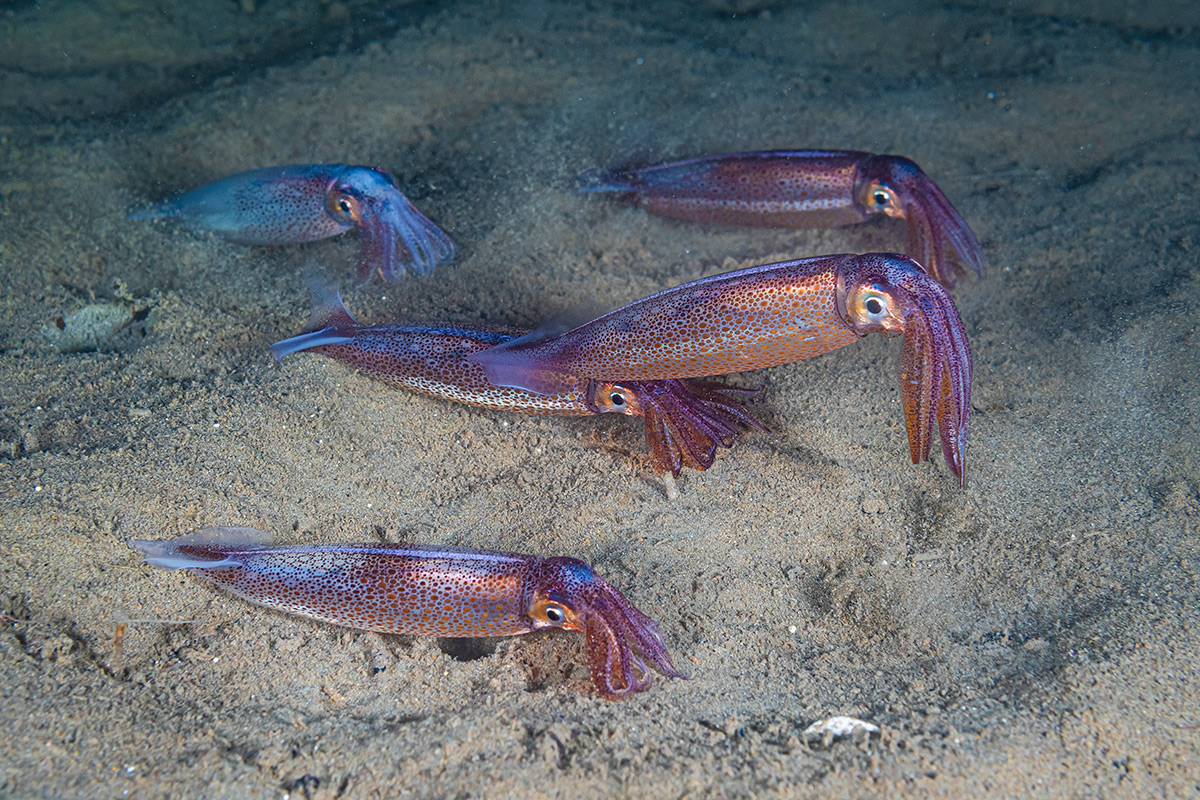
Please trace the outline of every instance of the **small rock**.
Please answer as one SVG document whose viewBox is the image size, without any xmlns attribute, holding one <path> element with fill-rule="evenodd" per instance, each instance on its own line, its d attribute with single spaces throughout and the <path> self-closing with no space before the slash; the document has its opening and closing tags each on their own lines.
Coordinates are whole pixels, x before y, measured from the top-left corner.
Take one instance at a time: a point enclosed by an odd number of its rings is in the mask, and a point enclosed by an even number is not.
<svg viewBox="0 0 1200 800">
<path fill-rule="evenodd" d="M 872 492 L 868 492 L 863 495 L 861 505 L 864 513 L 873 515 L 881 513 L 885 510 L 885 506 L 881 498 L 876 494 Z"/>
</svg>

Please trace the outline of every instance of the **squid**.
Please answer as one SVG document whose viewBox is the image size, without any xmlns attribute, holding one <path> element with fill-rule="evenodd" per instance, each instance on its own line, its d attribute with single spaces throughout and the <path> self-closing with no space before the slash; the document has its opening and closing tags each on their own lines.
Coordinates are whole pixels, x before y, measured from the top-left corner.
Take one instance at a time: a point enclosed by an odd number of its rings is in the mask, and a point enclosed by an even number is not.
<svg viewBox="0 0 1200 800">
<path fill-rule="evenodd" d="M 855 224 L 882 217 L 907 219 L 908 226 L 907 253 L 947 287 L 953 287 L 956 277 L 969 271 L 983 278 L 986 264 L 975 234 L 940 189 L 914 161 L 901 156 L 839 150 L 825 151 L 766 151 L 717 155 L 631 170 L 595 170 L 579 178 L 580 191 L 616 194 L 656 215 L 712 224 L 783 228 L 829 228 Z"/>
<path fill-rule="evenodd" d="M 388 172 L 367 167 L 338 164 L 311 164 L 272 167 L 237 173 L 129 215 L 130 220 L 175 219 L 195 229 L 210 231 L 239 243 L 265 245 L 295 244 L 329 238 L 357 227 L 362 241 L 357 283 L 364 286 L 377 272 L 386 282 L 402 279 L 407 269 L 422 275 L 453 259 L 456 249 L 449 236 L 425 216 L 401 192 Z"/>
<path fill-rule="evenodd" d="M 758 392 L 705 380 L 594 381 L 567 375 L 541 393 L 494 384 L 468 356 L 526 335 L 529 331 L 510 327 L 413 324 L 362 324 L 348 313 L 335 285 L 310 272 L 305 278 L 313 297 L 312 315 L 305 332 L 272 345 L 271 352 L 277 360 L 300 351 L 312 351 L 355 367 L 362 373 L 391 386 L 485 409 L 540 415 L 577 416 L 613 413 L 644 418 L 647 445 L 655 471 L 678 476 L 685 466 L 702 472 L 713 465 L 717 446 L 730 448 L 744 426 L 767 430 L 741 402 Z"/>
<path fill-rule="evenodd" d="M 254 604 L 340 626 L 376 632 L 429 637 L 504 637 L 552 628 L 583 633 L 592 686 L 604 700 L 622 700 L 650 688 L 655 671 L 672 678 L 686 677 L 675 668 L 657 625 L 583 561 L 568 557 L 543 557 L 485 550 L 403 544 L 371 545 L 273 546 L 270 533 L 242 527 L 216 527 L 166 541 L 127 540 L 151 565 L 170 570 L 184 570 Z"/>
<path fill-rule="evenodd" d="M 965 488 L 965 454 L 969 421 L 972 360 L 964 325 L 947 290 L 910 258 L 894 253 L 828 255 L 756 266 L 707 277 L 638 300 L 566 332 L 548 337 L 536 333 L 466 356 L 483 369 L 490 383 L 548 395 L 564 380 L 623 381 L 687 380 L 776 366 L 814 357 L 849 345 L 872 333 L 901 338 L 900 385 L 912 463 L 929 459 L 935 423 L 940 435 L 944 460 L 961 485 Z"/>
</svg>

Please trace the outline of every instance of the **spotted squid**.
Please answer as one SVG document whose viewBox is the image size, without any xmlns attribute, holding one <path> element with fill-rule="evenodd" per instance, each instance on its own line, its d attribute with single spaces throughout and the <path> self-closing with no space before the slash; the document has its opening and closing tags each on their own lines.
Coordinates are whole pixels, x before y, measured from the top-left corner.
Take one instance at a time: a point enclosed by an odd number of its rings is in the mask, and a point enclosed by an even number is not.
<svg viewBox="0 0 1200 800">
<path fill-rule="evenodd" d="M 482 367 L 491 383 L 546 394 L 566 378 L 621 382 L 695 378 L 765 368 L 810 358 L 851 344 L 871 333 L 903 337 L 900 370 L 900 386 L 913 464 L 929 458 L 935 422 L 940 434 L 944 459 L 961 486 L 965 486 L 965 456 L 973 362 L 960 315 L 946 290 L 909 257 L 888 253 L 829 255 L 757 266 L 704 278 L 646 297 L 561 334 L 514 339 L 466 357 Z"/>
<path fill-rule="evenodd" d="M 567 374 L 540 393 L 490 383 L 483 369 L 466 357 L 529 333 L 525 330 L 500 326 L 476 326 L 393 324 L 364 325 L 352 317 L 346 309 L 335 285 L 310 272 L 305 278 L 313 297 L 313 311 L 305 333 L 273 344 L 270 351 L 277 359 L 306 349 L 343 362 L 388 385 L 481 408 L 531 414 L 573 416 L 612 413 L 644 417 L 648 452 L 657 471 L 678 475 L 684 466 L 703 471 L 713 464 L 717 446 L 730 447 L 744 425 L 767 430 L 739 401 L 758 392 L 703 380 L 594 381 Z"/>
<path fill-rule="evenodd" d="M 907 253 L 946 286 L 953 287 L 957 275 L 969 270 L 982 278 L 986 269 L 981 247 L 969 226 L 935 183 L 913 161 L 902 156 L 836 150 L 830 151 L 766 151 L 717 155 L 631 170 L 596 170 L 579 177 L 581 191 L 616 193 L 657 215 L 713 224 L 786 228 L 824 228 L 851 225 L 883 216 L 908 220 Z"/>
<path fill-rule="evenodd" d="M 237 173 L 128 216 L 134 220 L 174 218 L 193 228 L 214 232 L 239 243 L 274 245 L 302 243 L 328 238 L 356 228 L 360 231 L 361 244 L 358 283 L 366 284 L 376 272 L 386 281 L 399 280 L 407 268 L 424 275 L 453 258 L 456 248 L 448 235 L 418 211 L 396 185 L 389 173 L 368 167 L 337 164 L 309 164 L 272 167 Z"/>
<path fill-rule="evenodd" d="M 675 668 L 657 626 L 587 564 L 574 558 L 537 556 L 482 550 L 401 544 L 380 545 L 273 546 L 271 534 L 249 528 L 218 527 L 166 541 L 129 540 L 128 544 L 146 556 L 146 561 L 163 569 L 184 569 L 252 603 L 336 625 L 382 633 L 435 637 L 502 637 L 553 628 L 585 633 L 586 654 L 595 691 L 607 700 L 621 700 L 650 687 L 654 669 L 667 677 L 684 678 Z"/>
</svg>

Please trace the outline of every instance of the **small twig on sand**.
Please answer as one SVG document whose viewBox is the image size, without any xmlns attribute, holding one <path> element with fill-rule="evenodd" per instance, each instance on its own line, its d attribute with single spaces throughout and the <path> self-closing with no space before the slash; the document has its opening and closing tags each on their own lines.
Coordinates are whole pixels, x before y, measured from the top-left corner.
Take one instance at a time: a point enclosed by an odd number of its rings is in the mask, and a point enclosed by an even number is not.
<svg viewBox="0 0 1200 800">
<path fill-rule="evenodd" d="M 109 668 L 111 676 L 119 680 L 124 679 L 124 667 L 123 663 L 124 649 L 124 642 L 128 625 L 133 624 L 163 624 L 170 625 L 195 624 L 195 620 L 176 620 L 152 618 L 133 619 L 128 617 L 123 611 L 118 609 L 113 615 L 114 628 L 112 650 L 112 657 Z"/>
</svg>

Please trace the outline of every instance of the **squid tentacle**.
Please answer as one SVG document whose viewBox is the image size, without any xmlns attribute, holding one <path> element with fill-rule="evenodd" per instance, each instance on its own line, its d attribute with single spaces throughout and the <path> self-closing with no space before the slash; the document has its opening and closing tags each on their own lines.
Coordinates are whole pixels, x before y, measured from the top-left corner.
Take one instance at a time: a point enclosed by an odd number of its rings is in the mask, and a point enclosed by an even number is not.
<svg viewBox="0 0 1200 800">
<path fill-rule="evenodd" d="M 656 623 L 633 606 L 605 583 L 589 592 L 586 601 L 589 610 L 584 619 L 587 655 L 593 683 L 607 699 L 618 699 L 647 689 L 653 681 L 653 671 L 648 661 L 667 677 L 680 678 L 686 677 L 675 668 L 666 649 Z"/>
<path fill-rule="evenodd" d="M 730 448 L 741 432 L 739 424 L 766 431 L 766 427 L 736 400 L 739 395 L 752 396 L 759 392 L 752 390 L 745 390 L 710 381 L 666 379 L 659 381 L 630 381 L 622 384 L 638 397 L 645 421 L 648 449 L 658 469 L 678 476 L 684 465 L 703 471 L 713 465 L 717 445 Z M 595 404 L 596 380 L 589 384 L 588 400 L 590 409 L 600 411 Z"/>
<path fill-rule="evenodd" d="M 933 441 L 933 430 L 936 423 L 946 464 L 965 487 L 965 449 L 969 419 L 970 388 L 972 372 L 971 356 L 962 323 L 949 297 L 939 285 L 938 291 L 930 289 L 931 283 L 923 288 L 909 287 L 903 302 L 906 307 L 901 363 L 902 400 L 909 425 L 910 454 L 914 464 L 929 459 Z"/>
</svg>

